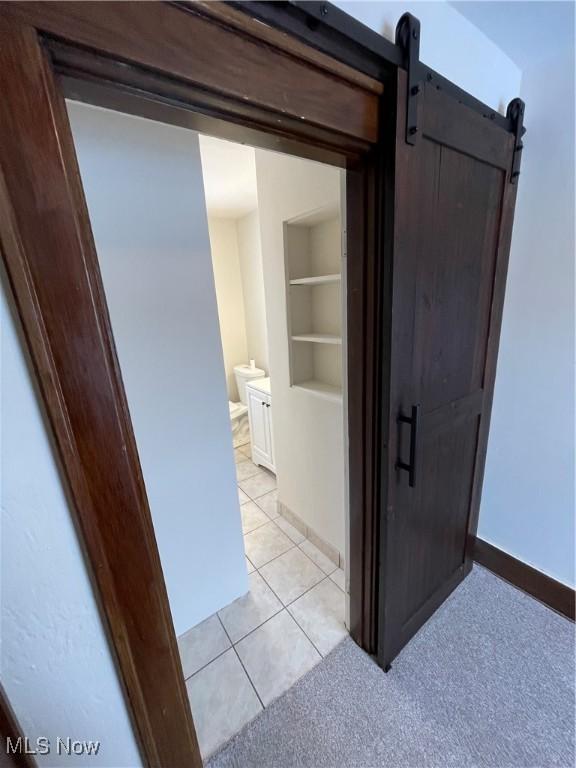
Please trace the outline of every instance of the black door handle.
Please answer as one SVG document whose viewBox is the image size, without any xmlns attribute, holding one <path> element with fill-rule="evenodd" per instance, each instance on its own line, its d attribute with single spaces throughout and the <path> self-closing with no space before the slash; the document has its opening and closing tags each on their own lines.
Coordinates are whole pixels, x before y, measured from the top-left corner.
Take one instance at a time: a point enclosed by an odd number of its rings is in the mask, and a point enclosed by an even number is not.
<svg viewBox="0 0 576 768">
<path fill-rule="evenodd" d="M 409 481 L 409 486 L 414 488 L 416 481 L 416 467 L 417 457 L 416 453 L 418 441 L 420 405 L 412 405 L 411 412 L 411 416 L 407 416 L 400 414 L 397 419 L 398 424 L 410 424 L 410 454 L 409 463 L 404 462 L 398 457 L 396 464 L 397 469 L 408 471 Z"/>
</svg>

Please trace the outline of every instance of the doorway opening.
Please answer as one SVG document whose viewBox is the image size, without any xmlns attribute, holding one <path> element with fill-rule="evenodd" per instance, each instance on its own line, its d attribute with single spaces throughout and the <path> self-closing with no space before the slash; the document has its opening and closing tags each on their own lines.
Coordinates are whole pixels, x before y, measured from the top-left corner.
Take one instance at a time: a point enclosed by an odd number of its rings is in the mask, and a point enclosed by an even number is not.
<svg viewBox="0 0 576 768">
<path fill-rule="evenodd" d="M 346 635 L 347 499 L 345 257 L 343 248 L 345 175 L 341 169 L 309 160 L 214 138 L 183 128 L 69 100 L 68 110 L 118 357 L 164 575 L 188 695 L 203 759 L 211 754 L 327 655 Z"/>
</svg>

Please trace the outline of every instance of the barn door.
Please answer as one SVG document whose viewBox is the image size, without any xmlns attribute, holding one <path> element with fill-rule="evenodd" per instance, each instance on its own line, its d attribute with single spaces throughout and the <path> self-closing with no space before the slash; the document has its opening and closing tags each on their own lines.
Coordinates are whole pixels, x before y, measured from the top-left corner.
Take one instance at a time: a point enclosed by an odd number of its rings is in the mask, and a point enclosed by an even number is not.
<svg viewBox="0 0 576 768">
<path fill-rule="evenodd" d="M 488 431 L 516 184 L 511 174 L 516 136 L 435 87 L 433 80 L 414 88 L 405 72 L 399 70 L 397 88 L 398 101 L 394 166 L 394 185 L 391 348 L 388 440 L 382 508 L 378 643 L 380 664 L 386 666 L 472 568 L 467 545 L 475 533 Z M 417 92 L 415 103 L 407 106 L 407 100 Z"/>
</svg>

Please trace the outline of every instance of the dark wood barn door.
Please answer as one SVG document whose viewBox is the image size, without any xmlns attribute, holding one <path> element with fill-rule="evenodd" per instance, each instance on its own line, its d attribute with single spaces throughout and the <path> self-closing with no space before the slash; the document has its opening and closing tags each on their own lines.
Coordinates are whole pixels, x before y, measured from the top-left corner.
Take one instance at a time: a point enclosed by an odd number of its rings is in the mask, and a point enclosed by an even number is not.
<svg viewBox="0 0 576 768">
<path fill-rule="evenodd" d="M 399 72 L 394 171 L 395 202 L 393 220 L 392 304 L 389 411 L 387 415 L 389 449 L 385 456 L 387 482 L 382 501 L 379 657 L 385 667 L 469 571 L 472 563 L 466 545 L 475 532 L 487 438 L 516 184 L 510 183 L 515 136 L 496 127 L 493 122 L 428 84 L 421 89 L 413 117 L 418 123 L 416 132 L 406 131 L 406 75 Z"/>
<path fill-rule="evenodd" d="M 467 573 L 479 506 L 516 186 L 510 179 L 515 143 L 509 120 L 482 115 L 483 106 L 453 87 L 448 94 L 429 81 L 411 102 L 417 126 L 406 122 L 407 77 L 399 48 L 354 23 L 328 4 L 246 3 L 254 13 L 281 17 L 278 30 L 222 3 L 12 3 L 0 3 L 0 84 L 5 108 L 0 109 L 0 248 L 52 428 L 82 542 L 146 766 L 200 766 L 202 762 L 190 711 L 157 547 L 64 100 L 68 97 L 225 138 L 337 165 L 347 170 L 347 313 L 350 522 L 350 627 L 353 638 L 385 667 Z M 335 28 L 313 16 L 335 18 Z"/>
</svg>

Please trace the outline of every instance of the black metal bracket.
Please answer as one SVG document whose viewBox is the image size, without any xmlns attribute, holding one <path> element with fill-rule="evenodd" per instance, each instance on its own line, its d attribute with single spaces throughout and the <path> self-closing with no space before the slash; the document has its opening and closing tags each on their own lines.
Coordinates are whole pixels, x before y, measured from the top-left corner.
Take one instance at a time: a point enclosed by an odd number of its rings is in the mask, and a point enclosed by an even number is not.
<svg viewBox="0 0 576 768">
<path fill-rule="evenodd" d="M 514 145 L 513 159 L 510 177 L 510 183 L 515 184 L 520 174 L 520 168 L 523 145 L 522 138 L 527 130 L 523 125 L 525 106 L 524 100 L 515 97 L 509 104 L 507 108 L 506 117 L 511 121 L 515 138 Z"/>
<path fill-rule="evenodd" d="M 404 63 L 407 73 L 406 142 L 411 145 L 415 145 L 419 138 L 422 127 L 418 125 L 419 109 L 419 103 L 422 91 L 422 84 L 419 79 L 420 68 L 419 64 L 420 30 L 420 21 L 408 12 L 402 15 L 398 22 L 396 29 L 396 43 L 404 53 Z"/>
</svg>

